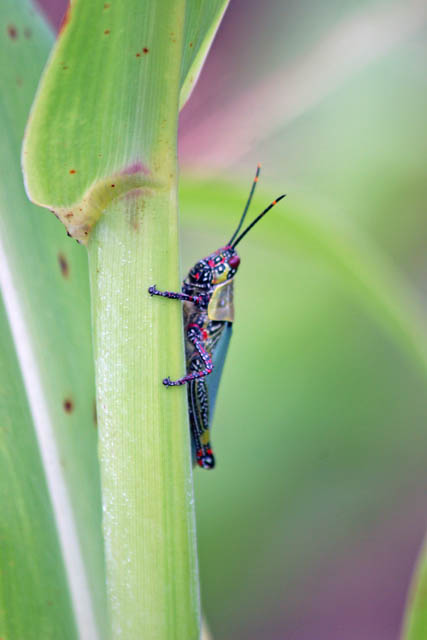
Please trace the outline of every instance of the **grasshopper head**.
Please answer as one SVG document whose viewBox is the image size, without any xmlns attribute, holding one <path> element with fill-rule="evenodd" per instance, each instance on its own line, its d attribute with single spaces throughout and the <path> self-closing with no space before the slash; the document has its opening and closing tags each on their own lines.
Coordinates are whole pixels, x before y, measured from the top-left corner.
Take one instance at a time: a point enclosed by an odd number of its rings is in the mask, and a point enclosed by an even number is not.
<svg viewBox="0 0 427 640">
<path fill-rule="evenodd" d="M 240 258 L 235 249 L 228 245 L 219 249 L 213 253 L 199 261 L 191 270 L 189 274 L 190 283 L 200 286 L 214 286 L 225 282 L 232 279 L 236 273 L 240 262 Z"/>
<path fill-rule="evenodd" d="M 224 247 L 219 249 L 207 258 L 208 264 L 212 270 L 212 277 L 211 284 L 215 285 L 223 283 L 234 278 L 240 263 L 240 258 L 235 249 L 229 246 Z"/>
</svg>

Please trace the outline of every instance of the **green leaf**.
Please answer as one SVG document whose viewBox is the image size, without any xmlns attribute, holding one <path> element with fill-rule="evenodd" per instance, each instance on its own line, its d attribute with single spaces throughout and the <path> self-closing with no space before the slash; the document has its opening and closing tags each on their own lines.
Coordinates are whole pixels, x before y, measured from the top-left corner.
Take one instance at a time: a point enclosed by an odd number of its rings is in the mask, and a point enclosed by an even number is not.
<svg viewBox="0 0 427 640">
<path fill-rule="evenodd" d="M 224 0 L 212 2 L 185 1 L 150 4 L 149 11 L 143 2 L 109 3 L 99 0 L 88 4 L 80 0 L 71 3 L 39 89 L 26 136 L 23 154 L 23 163 L 29 197 L 36 203 L 54 210 L 73 236 L 85 243 L 103 208 L 117 196 L 140 187 L 163 184 L 170 179 L 164 159 L 174 154 L 169 139 L 173 130 L 170 113 L 176 112 L 178 98 L 174 86 L 177 79 L 183 86 L 181 101 L 186 100 L 196 79 L 226 5 Z"/>
<path fill-rule="evenodd" d="M 76 639 L 76 632 L 68 587 L 42 462 L 39 455 L 31 416 L 3 305 L 0 301 L 0 499 L 2 517 L 0 523 L 0 637 L 5 638 L 25 638 L 29 640 L 43 638 L 53 638 Z"/>
<path fill-rule="evenodd" d="M 66 637 L 73 637 L 75 624 L 82 638 L 108 637 L 105 592 L 105 583 L 98 465 L 96 455 L 97 439 L 94 411 L 95 396 L 91 347 L 89 293 L 87 281 L 87 263 L 84 251 L 66 238 L 63 228 L 53 216 L 42 214 L 29 203 L 24 190 L 20 165 L 20 149 L 29 108 L 52 41 L 51 33 L 27 1 L 6 0 L 0 6 L 1 22 L 9 27 L 0 33 L 0 56 L 9 63 L 1 66 L 0 137 L 2 164 L 0 191 L 0 285 L 28 402 L 39 449 L 58 535 L 56 544 L 45 522 L 46 507 L 41 508 L 40 522 L 34 521 L 34 547 L 47 547 L 40 557 L 37 576 L 32 572 L 39 588 L 50 592 L 50 574 L 63 571 L 60 564 L 54 571 L 54 548 L 61 547 L 68 589 L 61 598 L 72 600 L 75 618 Z M 31 615 L 33 594 L 32 583 L 22 580 L 11 591 L 18 600 L 2 607 L 6 629 L 16 624 L 11 618 L 19 608 L 23 623 L 38 628 Z M 43 492 L 43 484 L 39 485 L 38 452 L 33 449 L 34 493 Z M 14 473 L 24 475 L 15 482 L 22 495 L 24 484 L 28 487 L 27 469 L 23 466 Z M 15 501 L 21 520 L 26 521 L 34 512 L 24 513 L 23 496 L 18 494 Z M 48 552 L 50 544 L 52 548 L 48 566 L 41 565 Z M 11 414 L 13 428 L 18 429 L 17 417 Z M 25 499 L 27 506 L 31 499 L 31 492 Z M 7 500 L 15 500 L 12 491 Z M 20 402 L 14 397 L 12 405 Z M 64 627 L 68 619 L 64 613 Z"/>
<path fill-rule="evenodd" d="M 227 7 L 229 0 L 215 1 L 208 2 L 192 2 L 188 4 L 185 23 L 184 48 L 182 66 L 180 100 L 180 109 L 183 107 L 189 98 L 196 83 L 217 31 Z"/>
</svg>

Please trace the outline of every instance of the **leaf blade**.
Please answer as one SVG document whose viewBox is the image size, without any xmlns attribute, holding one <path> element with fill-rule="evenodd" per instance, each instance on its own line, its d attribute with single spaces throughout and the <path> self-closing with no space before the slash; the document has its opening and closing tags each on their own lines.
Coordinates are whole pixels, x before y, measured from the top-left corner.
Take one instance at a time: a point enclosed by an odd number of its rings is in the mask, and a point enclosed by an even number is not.
<svg viewBox="0 0 427 640">
<path fill-rule="evenodd" d="M 406 605 L 402 630 L 401 640 L 423 640 L 426 636 L 427 630 L 427 544 L 425 540 L 423 546 L 420 552 L 414 572 L 410 588 Z"/>
<path fill-rule="evenodd" d="M 194 3 L 189 3 L 186 18 L 184 40 L 184 49 L 182 65 L 181 86 L 179 106 L 180 111 L 189 99 L 196 84 L 204 63 L 226 10 L 230 0 L 217 0 L 214 2 L 200 4 Z"/>
<path fill-rule="evenodd" d="M 0 73 L 3 87 L 0 104 L 2 154 L 2 180 L 0 185 L 1 277 L 2 295 L 8 312 L 9 322 L 15 333 L 15 346 L 26 382 L 33 417 L 38 415 L 38 425 L 47 438 L 40 441 L 44 462 L 49 461 L 59 474 L 71 509 L 75 535 L 68 539 L 69 522 L 64 524 L 55 494 L 59 486 L 52 475 L 49 482 L 56 521 L 61 535 L 62 550 L 74 547 L 80 557 L 77 564 L 86 568 L 82 571 L 87 591 L 93 594 L 94 603 L 73 593 L 74 608 L 81 620 L 96 619 L 92 626 L 100 624 L 103 636 L 108 637 L 105 599 L 103 545 L 100 533 L 101 507 L 93 414 L 94 391 L 89 324 L 90 313 L 88 300 L 87 267 L 84 254 L 77 247 L 69 245 L 62 229 L 52 216 L 43 216 L 28 202 L 22 182 L 20 163 L 20 148 L 29 107 L 53 38 L 45 24 L 28 2 L 22 0 L 18 3 L 4 1 L 0 9 L 3 23 L 13 26 L 14 38 L 3 30 L 0 39 L 1 54 L 8 57 L 9 65 L 3 65 Z M 76 567 L 66 562 L 67 578 L 72 583 Z M 24 367 L 29 357 L 32 364 L 32 373 Z M 45 463 L 45 473 L 49 478 L 49 469 Z"/>
<path fill-rule="evenodd" d="M 0 444 L 0 500 L 2 511 L 0 527 L 1 552 L 0 591 L 0 632 L 2 636 L 13 638 L 24 637 L 30 640 L 42 637 L 59 637 L 72 640 L 77 638 L 71 602 L 48 491 L 34 433 L 32 421 L 3 305 L 0 300 L 0 421 L 1 425 Z"/>
</svg>

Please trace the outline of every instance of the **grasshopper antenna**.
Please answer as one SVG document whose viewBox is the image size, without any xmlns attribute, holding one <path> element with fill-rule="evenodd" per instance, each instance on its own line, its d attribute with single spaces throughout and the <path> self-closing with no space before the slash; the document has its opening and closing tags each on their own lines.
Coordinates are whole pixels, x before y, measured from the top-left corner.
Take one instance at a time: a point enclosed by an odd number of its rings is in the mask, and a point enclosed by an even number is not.
<svg viewBox="0 0 427 640">
<path fill-rule="evenodd" d="M 243 238 L 260 219 L 274 206 L 287 195 L 283 194 L 275 200 L 263 211 L 256 217 L 253 221 L 242 233 L 230 246 L 234 249 L 237 245 Z M 232 237 L 234 238 L 236 234 Z"/>
<path fill-rule="evenodd" d="M 228 243 L 228 246 L 232 246 L 233 241 L 237 235 L 241 228 L 245 218 L 251 202 L 259 177 L 261 167 L 261 163 L 258 163 L 256 172 L 248 199 L 242 215 L 239 224 L 232 237 Z"/>
</svg>

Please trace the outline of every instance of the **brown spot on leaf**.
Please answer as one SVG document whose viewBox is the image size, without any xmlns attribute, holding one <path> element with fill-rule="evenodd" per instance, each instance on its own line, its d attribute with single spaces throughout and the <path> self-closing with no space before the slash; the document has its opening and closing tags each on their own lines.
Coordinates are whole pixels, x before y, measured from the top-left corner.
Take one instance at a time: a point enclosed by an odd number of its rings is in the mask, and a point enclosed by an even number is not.
<svg viewBox="0 0 427 640">
<path fill-rule="evenodd" d="M 18 35 L 18 33 L 16 27 L 13 25 L 8 25 L 7 29 L 8 35 L 12 40 L 13 40 L 17 39 Z"/>
<path fill-rule="evenodd" d="M 76 170 L 74 169 L 72 169 L 68 172 L 71 174 L 75 174 L 76 172 Z"/>
<path fill-rule="evenodd" d="M 59 253 L 58 256 L 58 261 L 62 275 L 66 278 L 68 278 L 69 274 L 69 265 L 67 260 L 65 256 L 61 253 Z"/>
<path fill-rule="evenodd" d="M 65 400 L 64 398 L 63 405 L 64 411 L 67 413 L 72 413 L 73 409 L 74 411 L 74 406 L 73 402 L 71 398 L 66 398 Z"/>
<path fill-rule="evenodd" d="M 111 4 L 110 6 L 110 3 L 105 3 L 104 5 L 104 9 L 106 10 L 110 8 Z"/>
<path fill-rule="evenodd" d="M 109 35 L 110 34 L 110 30 L 108 29 L 107 28 L 104 32 L 105 35 Z"/>
<path fill-rule="evenodd" d="M 114 188 L 115 186 L 115 184 L 111 184 L 111 187 Z"/>
<path fill-rule="evenodd" d="M 146 47 L 143 48 L 143 53 L 146 54 L 149 52 L 149 49 Z"/>
<path fill-rule="evenodd" d="M 136 57 L 140 57 L 142 55 L 139 53 L 140 52 L 136 53 Z"/>
<path fill-rule="evenodd" d="M 193 47 L 193 42 L 190 42 L 189 45 L 190 48 Z"/>
<path fill-rule="evenodd" d="M 69 67 L 65 65 L 63 66 L 63 70 L 67 70 Z"/>
</svg>

